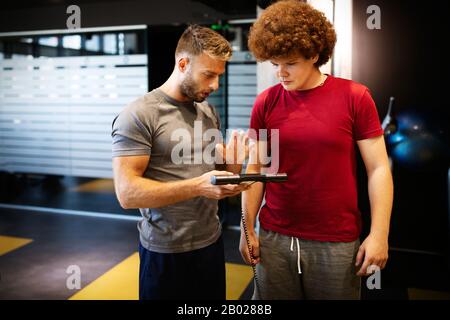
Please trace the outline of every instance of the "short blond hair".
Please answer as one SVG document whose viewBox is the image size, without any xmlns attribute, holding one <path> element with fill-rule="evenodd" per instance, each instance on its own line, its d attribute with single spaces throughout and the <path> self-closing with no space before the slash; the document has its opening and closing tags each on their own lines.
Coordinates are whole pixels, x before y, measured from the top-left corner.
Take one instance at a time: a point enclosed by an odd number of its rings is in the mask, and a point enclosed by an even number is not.
<svg viewBox="0 0 450 320">
<path fill-rule="evenodd" d="M 179 40 L 176 48 L 175 55 L 182 53 L 186 53 L 195 56 L 205 53 L 214 58 L 226 61 L 230 59 L 232 54 L 232 50 L 228 41 L 220 34 L 208 28 L 197 25 L 190 25 L 182 34 Z"/>
</svg>

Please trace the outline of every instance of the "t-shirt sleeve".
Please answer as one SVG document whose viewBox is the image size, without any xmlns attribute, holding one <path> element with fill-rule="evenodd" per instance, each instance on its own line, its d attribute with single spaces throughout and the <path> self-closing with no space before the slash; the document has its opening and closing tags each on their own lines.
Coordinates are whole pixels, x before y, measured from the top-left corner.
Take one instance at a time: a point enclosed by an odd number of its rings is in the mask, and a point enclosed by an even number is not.
<svg viewBox="0 0 450 320">
<path fill-rule="evenodd" d="M 153 126 L 149 119 L 145 118 L 143 113 L 136 108 L 131 108 L 127 107 L 115 118 L 112 124 L 112 156 L 115 157 L 120 156 L 147 155 L 151 155 Z"/>
<path fill-rule="evenodd" d="M 354 136 L 355 140 L 361 140 L 370 138 L 382 135 L 383 133 L 375 103 L 370 94 L 369 90 L 366 88 L 363 94 L 359 101 L 355 106 L 354 127 Z"/>
<path fill-rule="evenodd" d="M 250 119 L 249 134 L 249 139 L 259 140 L 259 129 L 267 129 L 265 122 L 264 111 L 265 109 L 266 95 L 264 91 L 263 93 L 257 96 L 254 103 L 252 110 Z"/>
</svg>

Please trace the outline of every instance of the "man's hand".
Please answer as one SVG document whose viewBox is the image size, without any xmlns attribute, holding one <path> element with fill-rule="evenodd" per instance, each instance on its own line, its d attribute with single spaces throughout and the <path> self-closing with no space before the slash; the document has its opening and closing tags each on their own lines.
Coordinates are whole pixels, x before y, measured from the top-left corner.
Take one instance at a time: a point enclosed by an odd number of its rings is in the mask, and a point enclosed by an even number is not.
<svg viewBox="0 0 450 320">
<path fill-rule="evenodd" d="M 209 172 L 208 172 L 197 178 L 198 179 L 198 183 L 197 187 L 199 195 L 209 198 L 218 200 L 227 197 L 231 197 L 237 195 L 243 191 L 248 189 L 250 187 L 246 184 L 242 184 L 212 185 L 211 182 L 211 177 L 214 175 L 233 175 L 233 173 L 225 171 L 218 171 L 214 170 Z"/>
<path fill-rule="evenodd" d="M 356 261 L 356 266 L 360 266 L 363 261 L 361 268 L 357 273 L 358 276 L 362 276 L 369 275 L 368 268 L 372 265 L 377 265 L 380 269 L 384 269 L 388 258 L 388 241 L 387 236 L 381 235 L 369 234 L 369 235 L 360 246 L 357 254 Z"/>
<path fill-rule="evenodd" d="M 258 237 L 254 231 L 255 230 L 247 230 L 248 232 L 248 237 L 250 244 L 250 248 L 251 246 L 253 260 L 251 259 L 249 250 L 244 230 L 242 226 L 241 227 L 241 235 L 239 247 L 240 252 L 244 262 L 250 265 L 252 264 L 256 265 L 260 262 L 259 251 L 259 241 Z"/>
<path fill-rule="evenodd" d="M 218 163 L 224 163 L 230 165 L 242 165 L 249 155 L 248 134 L 241 131 L 233 130 L 231 134 L 230 138 L 227 144 L 216 144 L 216 158 Z"/>
</svg>

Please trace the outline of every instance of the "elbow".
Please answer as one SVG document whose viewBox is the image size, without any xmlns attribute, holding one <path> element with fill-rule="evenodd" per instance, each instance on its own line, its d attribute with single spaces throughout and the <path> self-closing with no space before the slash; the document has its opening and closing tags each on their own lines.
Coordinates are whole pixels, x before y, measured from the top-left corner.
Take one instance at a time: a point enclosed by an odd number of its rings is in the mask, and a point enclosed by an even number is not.
<svg viewBox="0 0 450 320">
<path fill-rule="evenodd" d="M 128 186 L 124 183 L 117 183 L 115 187 L 116 196 L 118 201 L 120 205 L 123 209 L 133 209 L 134 207 L 133 203 L 132 194 L 126 190 L 129 190 Z"/>
<path fill-rule="evenodd" d="M 116 194 L 118 201 L 120 205 L 123 209 L 132 209 L 131 202 L 129 198 L 127 196 L 120 192 L 116 193 Z"/>
<path fill-rule="evenodd" d="M 133 208 L 128 200 L 122 197 L 118 197 L 118 199 L 120 206 L 124 209 L 131 209 Z"/>
</svg>

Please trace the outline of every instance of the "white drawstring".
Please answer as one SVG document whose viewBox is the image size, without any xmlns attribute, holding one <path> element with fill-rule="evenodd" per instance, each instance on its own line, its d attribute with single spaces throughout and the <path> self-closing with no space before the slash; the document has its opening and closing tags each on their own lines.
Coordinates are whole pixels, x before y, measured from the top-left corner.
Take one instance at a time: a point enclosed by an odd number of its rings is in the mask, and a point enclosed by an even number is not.
<svg viewBox="0 0 450 320">
<path fill-rule="evenodd" d="M 298 273 L 301 274 L 300 258 L 300 246 L 298 238 L 294 238 L 296 239 L 297 249 L 297 261 Z M 293 243 L 294 237 L 291 237 L 291 243 L 290 250 L 293 251 Z"/>
</svg>

